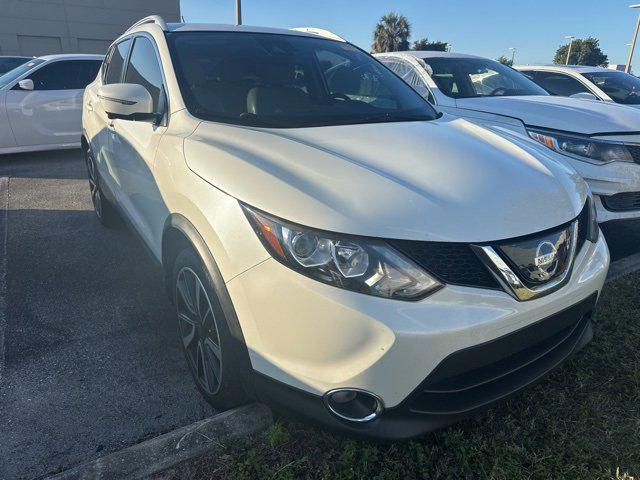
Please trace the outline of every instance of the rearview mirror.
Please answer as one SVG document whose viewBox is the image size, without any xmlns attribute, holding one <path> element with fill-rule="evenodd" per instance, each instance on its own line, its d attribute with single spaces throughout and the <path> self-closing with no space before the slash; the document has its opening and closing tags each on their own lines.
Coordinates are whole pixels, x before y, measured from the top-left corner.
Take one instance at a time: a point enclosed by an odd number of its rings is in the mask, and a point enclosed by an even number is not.
<svg viewBox="0 0 640 480">
<path fill-rule="evenodd" d="M 102 85 L 98 90 L 98 96 L 103 104 L 104 109 L 110 119 L 139 120 L 151 120 L 156 121 L 159 115 L 153 112 L 153 101 L 151 96 L 147 89 L 142 86 L 137 84 L 119 83 L 115 84 Z"/>
<path fill-rule="evenodd" d="M 34 84 L 33 80 L 29 79 L 23 79 L 18 82 L 18 87 L 23 90 L 34 90 Z"/>
<path fill-rule="evenodd" d="M 578 92 L 580 93 L 571 94 L 569 98 L 583 99 L 594 100 L 600 100 L 594 94 L 587 92 Z"/>
</svg>

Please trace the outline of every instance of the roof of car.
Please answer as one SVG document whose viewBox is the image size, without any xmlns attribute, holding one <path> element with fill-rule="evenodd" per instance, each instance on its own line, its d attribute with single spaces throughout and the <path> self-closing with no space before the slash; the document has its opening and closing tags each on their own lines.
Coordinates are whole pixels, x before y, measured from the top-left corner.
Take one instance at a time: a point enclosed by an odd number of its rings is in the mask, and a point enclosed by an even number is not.
<svg viewBox="0 0 640 480">
<path fill-rule="evenodd" d="M 395 52 L 386 52 L 378 55 L 410 56 L 423 59 L 426 58 L 477 58 L 479 59 L 484 57 L 477 56 L 459 53 L 455 53 L 438 51 L 399 51 Z"/>
<path fill-rule="evenodd" d="M 551 71 L 573 71 L 581 73 L 584 72 L 611 71 L 613 70 L 602 67 L 587 66 L 575 65 L 558 65 L 553 64 L 549 65 L 524 65 L 514 66 L 514 68 L 519 69 L 541 69 Z"/>
<path fill-rule="evenodd" d="M 98 60 L 102 61 L 104 59 L 104 55 L 90 54 L 56 54 L 52 55 L 47 55 L 36 57 L 47 61 L 54 60 Z"/>
</svg>

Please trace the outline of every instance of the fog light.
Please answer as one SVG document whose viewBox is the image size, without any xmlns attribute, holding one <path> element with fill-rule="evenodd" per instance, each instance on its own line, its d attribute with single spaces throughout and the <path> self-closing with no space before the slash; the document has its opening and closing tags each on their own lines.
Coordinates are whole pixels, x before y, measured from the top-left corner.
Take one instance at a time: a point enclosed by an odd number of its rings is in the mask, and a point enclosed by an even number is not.
<svg viewBox="0 0 640 480">
<path fill-rule="evenodd" d="M 336 416 L 344 420 L 361 423 L 371 421 L 380 416 L 384 409 L 383 401 L 374 394 L 363 390 L 351 388 L 341 388 L 332 390 L 326 393 L 324 397 L 325 404 L 329 411 Z"/>
</svg>

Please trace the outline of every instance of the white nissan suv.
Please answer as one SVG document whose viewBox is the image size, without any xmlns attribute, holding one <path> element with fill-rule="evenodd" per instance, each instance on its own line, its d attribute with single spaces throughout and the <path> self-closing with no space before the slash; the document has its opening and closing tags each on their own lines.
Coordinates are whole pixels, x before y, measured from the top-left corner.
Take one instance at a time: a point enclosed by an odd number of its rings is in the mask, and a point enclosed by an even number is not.
<svg viewBox="0 0 640 480">
<path fill-rule="evenodd" d="M 540 378 L 586 344 L 592 336 L 590 318 L 606 275 L 609 258 L 587 187 L 579 175 L 527 140 L 511 142 L 466 120 L 439 116 L 423 98 L 368 54 L 333 34 L 316 29 L 282 30 L 241 26 L 166 24 L 156 16 L 139 21 L 111 46 L 100 75 L 84 94 L 83 137 L 93 202 L 98 219 L 110 226 L 118 214 L 130 223 L 164 271 L 167 288 L 175 305 L 178 330 L 187 361 L 200 392 L 217 408 L 233 407 L 253 398 L 351 434 L 388 439 L 409 438 L 451 423 L 508 396 Z"/>
</svg>

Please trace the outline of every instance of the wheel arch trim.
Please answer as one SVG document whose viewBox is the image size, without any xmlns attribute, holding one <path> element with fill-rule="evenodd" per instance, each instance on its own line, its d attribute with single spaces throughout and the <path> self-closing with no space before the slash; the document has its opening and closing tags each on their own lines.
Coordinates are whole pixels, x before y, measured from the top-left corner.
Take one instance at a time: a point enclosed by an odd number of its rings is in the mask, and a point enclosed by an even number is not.
<svg viewBox="0 0 640 480">
<path fill-rule="evenodd" d="M 210 250 L 202 236 L 194 225 L 185 217 L 178 213 L 172 213 L 166 220 L 163 228 L 161 257 L 165 283 L 170 299 L 173 292 L 171 278 L 173 267 L 165 264 L 167 248 L 165 243 L 169 230 L 176 230 L 183 235 L 203 263 L 204 267 L 212 279 L 212 286 L 222 309 L 235 345 L 234 352 L 238 354 L 238 361 L 241 362 L 243 373 L 242 384 L 247 394 L 254 395 L 251 363 L 242 329 L 230 296 L 219 268 Z"/>
</svg>

